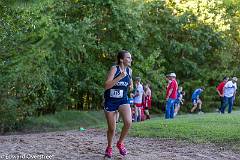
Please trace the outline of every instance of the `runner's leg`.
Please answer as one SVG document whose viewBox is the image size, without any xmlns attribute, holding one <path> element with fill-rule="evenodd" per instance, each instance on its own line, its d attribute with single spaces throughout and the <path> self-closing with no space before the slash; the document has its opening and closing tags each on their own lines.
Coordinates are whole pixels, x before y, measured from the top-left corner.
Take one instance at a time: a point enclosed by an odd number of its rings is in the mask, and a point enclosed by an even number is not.
<svg viewBox="0 0 240 160">
<path fill-rule="evenodd" d="M 131 111 L 130 105 L 128 104 L 123 104 L 125 105 L 121 105 L 118 110 L 119 110 L 119 112 L 122 118 L 124 126 L 123 124 L 123 126 L 120 137 L 118 142 L 122 143 L 128 132 L 128 131 L 132 124 Z"/>
<path fill-rule="evenodd" d="M 105 115 L 107 122 L 108 127 L 107 134 L 108 147 L 111 147 L 112 145 L 113 135 L 114 137 L 116 126 L 116 112 L 106 112 L 105 110 Z"/>
</svg>

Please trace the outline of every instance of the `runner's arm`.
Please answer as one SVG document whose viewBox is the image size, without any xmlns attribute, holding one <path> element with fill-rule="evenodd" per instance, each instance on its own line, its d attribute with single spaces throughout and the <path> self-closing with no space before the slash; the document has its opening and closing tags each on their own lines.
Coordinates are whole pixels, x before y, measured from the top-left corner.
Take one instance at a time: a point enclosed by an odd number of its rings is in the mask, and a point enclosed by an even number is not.
<svg viewBox="0 0 240 160">
<path fill-rule="evenodd" d="M 105 87 L 104 85 L 105 90 L 112 88 L 115 84 L 127 75 L 127 73 L 125 72 L 123 72 L 118 76 L 114 79 L 114 77 L 116 70 L 116 66 L 113 66 L 108 74 L 107 79 L 105 83 Z"/>
</svg>

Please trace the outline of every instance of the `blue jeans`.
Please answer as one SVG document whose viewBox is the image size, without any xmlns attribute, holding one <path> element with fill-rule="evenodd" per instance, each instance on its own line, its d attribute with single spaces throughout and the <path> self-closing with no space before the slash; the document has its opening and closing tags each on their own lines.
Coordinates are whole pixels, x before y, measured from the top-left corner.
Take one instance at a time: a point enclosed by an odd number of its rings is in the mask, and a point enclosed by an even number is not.
<svg viewBox="0 0 240 160">
<path fill-rule="evenodd" d="M 224 97 L 221 97 L 219 98 L 221 103 L 219 109 L 218 107 L 220 113 L 222 106 L 223 108 L 224 102 Z"/>
<path fill-rule="evenodd" d="M 169 98 L 167 101 L 166 106 L 165 119 L 174 118 L 174 107 L 175 99 Z"/>
<path fill-rule="evenodd" d="M 228 105 L 228 113 L 231 113 L 232 112 L 233 104 L 233 96 L 231 97 L 225 97 L 224 95 L 224 104 L 221 108 L 221 113 L 224 113 L 225 111 L 226 106 Z"/>
</svg>

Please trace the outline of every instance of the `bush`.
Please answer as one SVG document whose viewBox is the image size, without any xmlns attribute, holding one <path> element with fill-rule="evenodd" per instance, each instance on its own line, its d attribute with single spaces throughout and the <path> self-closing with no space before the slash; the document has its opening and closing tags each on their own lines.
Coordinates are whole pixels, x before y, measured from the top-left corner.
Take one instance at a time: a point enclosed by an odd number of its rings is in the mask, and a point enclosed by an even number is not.
<svg viewBox="0 0 240 160">
<path fill-rule="evenodd" d="M 11 131 L 16 128 L 15 127 L 21 118 L 20 114 L 19 116 L 18 114 L 16 105 L 12 100 L 10 103 L 10 99 L 8 102 L 4 103 L 1 105 L 0 106 L 0 123 L 1 121 L 0 129 L 0 133 L 2 134 L 6 132 L 7 131 Z"/>
</svg>

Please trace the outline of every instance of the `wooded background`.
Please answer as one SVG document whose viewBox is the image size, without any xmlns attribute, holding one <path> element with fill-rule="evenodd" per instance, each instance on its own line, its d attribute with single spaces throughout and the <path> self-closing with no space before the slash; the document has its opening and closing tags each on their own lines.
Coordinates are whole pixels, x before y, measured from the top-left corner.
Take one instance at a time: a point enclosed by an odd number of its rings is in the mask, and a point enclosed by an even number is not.
<svg viewBox="0 0 240 160">
<path fill-rule="evenodd" d="M 164 106 L 164 99 L 166 83 L 165 74 L 175 71 L 180 86 L 186 91 L 185 104 L 181 110 L 188 111 L 191 106 L 190 99 L 192 93 L 197 87 L 205 86 L 206 90 L 202 93 L 203 105 L 203 110 L 208 111 L 216 110 L 219 104 L 219 99 L 215 88 L 224 76 L 235 76 L 240 77 L 240 42 L 240 2 L 236 0 L 122 0 L 45 0 L 38 1 L 32 0 L 9 0 L 0 2 L 0 114 L 1 130 L 8 130 L 24 123 L 25 119 L 31 116 L 37 116 L 48 113 L 53 114 L 64 109 L 93 110 L 102 110 L 101 103 L 104 90 L 103 85 L 110 67 L 115 64 L 117 51 L 124 49 L 128 50 L 133 56 L 132 68 L 134 77 L 138 76 L 142 77 L 143 83 L 150 81 L 153 97 L 153 111 L 160 112 Z M 239 95 L 235 102 L 236 107 L 240 105 Z"/>
</svg>

